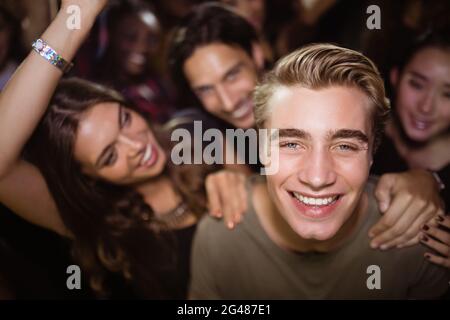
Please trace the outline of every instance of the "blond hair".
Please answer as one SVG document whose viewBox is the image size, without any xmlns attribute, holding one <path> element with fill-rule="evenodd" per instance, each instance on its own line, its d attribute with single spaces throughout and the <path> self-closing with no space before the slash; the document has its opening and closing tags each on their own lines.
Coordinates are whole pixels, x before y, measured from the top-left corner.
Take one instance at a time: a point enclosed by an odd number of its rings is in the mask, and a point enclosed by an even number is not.
<svg viewBox="0 0 450 320">
<path fill-rule="evenodd" d="M 262 128 L 269 115 L 268 103 L 277 88 L 282 87 L 299 86 L 314 90 L 334 86 L 351 86 L 362 90 L 370 100 L 373 107 L 371 113 L 374 138 L 374 151 L 380 142 L 386 120 L 389 114 L 390 108 L 389 100 L 385 96 L 384 83 L 376 67 L 372 61 L 359 52 L 329 44 L 311 44 L 295 51 L 278 61 L 273 70 L 268 73 L 254 91 L 255 111 L 255 119 L 257 127 Z"/>
</svg>

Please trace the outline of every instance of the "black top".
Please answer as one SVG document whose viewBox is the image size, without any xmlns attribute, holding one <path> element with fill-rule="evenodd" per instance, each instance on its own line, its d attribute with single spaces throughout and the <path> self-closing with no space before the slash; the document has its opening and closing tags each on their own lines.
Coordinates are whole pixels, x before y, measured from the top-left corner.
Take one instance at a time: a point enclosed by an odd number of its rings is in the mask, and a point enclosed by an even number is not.
<svg viewBox="0 0 450 320">
<path fill-rule="evenodd" d="M 52 232 L 36 226 L 27 222 L 16 215 L 0 203 L 0 293 L 5 290 L 11 298 L 22 299 L 88 299 L 96 298 L 82 274 L 82 281 L 81 290 L 69 290 L 66 286 L 66 281 L 69 276 L 66 272 L 68 266 L 76 263 L 72 258 L 70 252 L 71 245 L 69 240 L 63 238 Z M 196 224 L 185 228 L 172 231 L 175 244 L 174 248 L 176 260 L 175 272 L 171 272 L 164 281 L 171 299 L 186 299 L 189 281 L 191 247 L 194 234 L 196 230 Z M 109 299 L 126 299 L 145 298 L 119 275 L 111 272 L 107 274 L 106 285 L 109 290 Z"/>
<path fill-rule="evenodd" d="M 0 203 L 0 277 L 6 282 L 7 290 L 14 298 L 21 299 L 68 299 L 89 298 L 93 297 L 89 287 L 82 276 L 81 290 L 69 290 L 66 286 L 66 281 L 69 276 L 66 272 L 68 266 L 76 264 L 71 257 L 69 241 L 52 232 L 29 223 L 19 217 Z"/>
<path fill-rule="evenodd" d="M 174 299 L 187 299 L 188 289 L 190 277 L 190 270 L 191 250 L 193 239 L 195 233 L 197 228 L 197 224 L 178 230 L 174 230 L 176 241 L 177 246 L 176 250 L 177 256 L 177 266 L 178 274 L 174 278 L 177 289 L 174 293 L 175 293 Z"/>
</svg>

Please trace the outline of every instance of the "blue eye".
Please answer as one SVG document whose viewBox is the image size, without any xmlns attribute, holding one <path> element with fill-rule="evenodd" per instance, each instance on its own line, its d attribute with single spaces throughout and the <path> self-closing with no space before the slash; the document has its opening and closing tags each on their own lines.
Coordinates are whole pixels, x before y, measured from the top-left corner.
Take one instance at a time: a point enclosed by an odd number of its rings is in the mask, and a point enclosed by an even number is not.
<svg viewBox="0 0 450 320">
<path fill-rule="evenodd" d="M 346 144 L 339 144 L 337 147 L 339 151 L 350 152 L 357 151 L 360 149 L 352 145 Z"/>
<path fill-rule="evenodd" d="M 299 148 L 299 144 L 298 143 L 290 142 L 283 142 L 285 143 L 280 143 L 280 148 L 286 148 L 292 150 L 298 149 Z"/>
<path fill-rule="evenodd" d="M 289 148 L 296 148 L 298 145 L 295 143 L 288 143 L 287 146 Z"/>
</svg>

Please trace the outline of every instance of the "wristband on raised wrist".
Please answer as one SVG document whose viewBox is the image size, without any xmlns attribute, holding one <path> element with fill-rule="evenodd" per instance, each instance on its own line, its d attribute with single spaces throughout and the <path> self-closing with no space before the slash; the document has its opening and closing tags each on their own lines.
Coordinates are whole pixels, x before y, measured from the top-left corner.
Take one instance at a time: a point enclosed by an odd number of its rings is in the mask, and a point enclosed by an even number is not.
<svg viewBox="0 0 450 320">
<path fill-rule="evenodd" d="M 46 60 L 51 64 L 60 69 L 64 73 L 68 73 L 73 66 L 73 63 L 69 62 L 64 59 L 52 48 L 42 39 L 36 39 L 32 44 L 32 48 Z"/>
</svg>

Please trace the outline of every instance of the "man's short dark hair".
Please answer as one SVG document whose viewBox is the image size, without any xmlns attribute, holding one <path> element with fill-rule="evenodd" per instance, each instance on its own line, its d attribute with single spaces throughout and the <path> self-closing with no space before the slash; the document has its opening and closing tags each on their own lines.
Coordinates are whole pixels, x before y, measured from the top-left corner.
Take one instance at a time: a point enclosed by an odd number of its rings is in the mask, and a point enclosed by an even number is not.
<svg viewBox="0 0 450 320">
<path fill-rule="evenodd" d="M 173 33 L 168 50 L 168 60 L 169 68 L 173 81 L 177 84 L 181 94 L 192 93 L 183 71 L 183 66 L 185 62 L 194 52 L 199 47 L 214 43 L 221 43 L 240 48 L 244 50 L 251 56 L 252 54 L 252 44 L 258 40 L 258 36 L 252 25 L 226 5 L 215 3 L 205 3 L 194 8 L 183 20 Z"/>
</svg>

